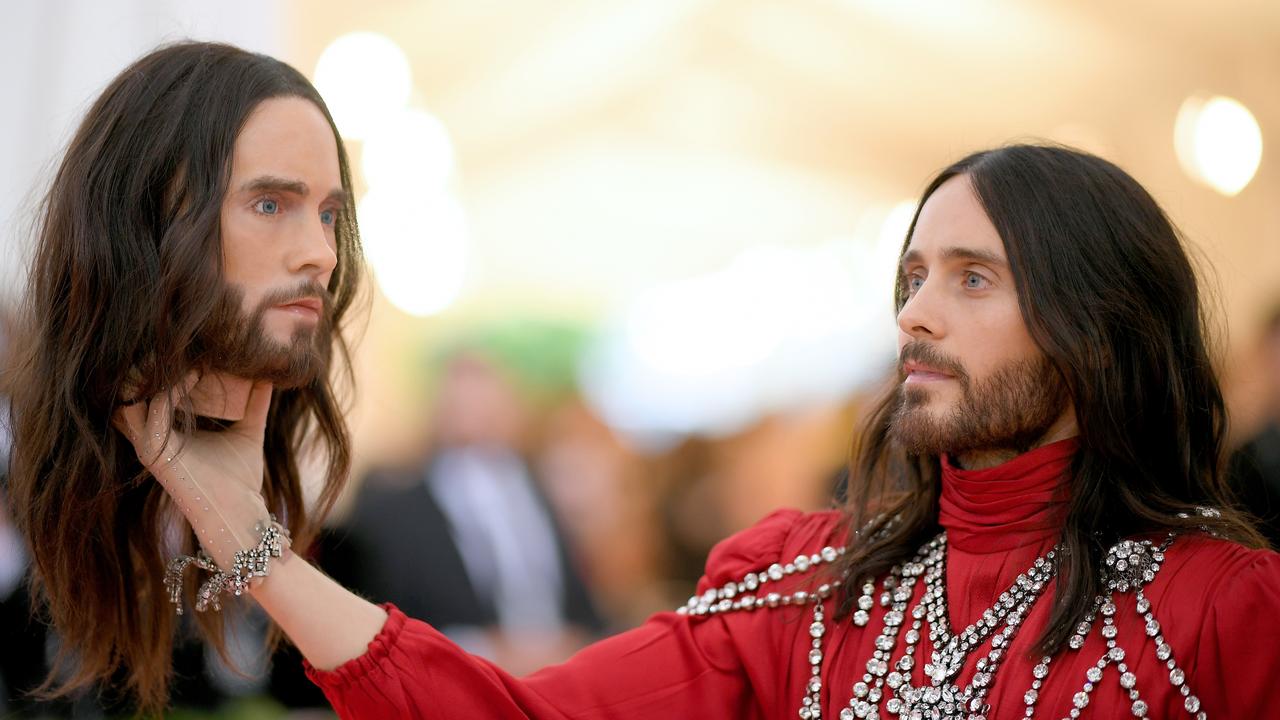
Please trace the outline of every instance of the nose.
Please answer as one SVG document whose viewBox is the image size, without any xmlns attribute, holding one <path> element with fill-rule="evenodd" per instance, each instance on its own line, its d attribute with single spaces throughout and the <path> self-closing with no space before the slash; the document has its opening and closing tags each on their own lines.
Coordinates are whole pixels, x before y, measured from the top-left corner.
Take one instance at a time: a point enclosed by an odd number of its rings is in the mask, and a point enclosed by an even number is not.
<svg viewBox="0 0 1280 720">
<path fill-rule="evenodd" d="M 897 320 L 900 331 L 914 339 L 939 339 L 944 335 L 945 331 L 940 304 L 942 300 L 939 293 L 930 291 L 930 284 L 926 280 L 914 294 L 908 298 L 898 313 Z"/>
<path fill-rule="evenodd" d="M 337 257 L 333 231 L 317 218 L 301 228 L 295 241 L 289 269 L 295 273 L 305 275 L 322 284 L 327 284 L 328 277 L 336 267 Z"/>
</svg>

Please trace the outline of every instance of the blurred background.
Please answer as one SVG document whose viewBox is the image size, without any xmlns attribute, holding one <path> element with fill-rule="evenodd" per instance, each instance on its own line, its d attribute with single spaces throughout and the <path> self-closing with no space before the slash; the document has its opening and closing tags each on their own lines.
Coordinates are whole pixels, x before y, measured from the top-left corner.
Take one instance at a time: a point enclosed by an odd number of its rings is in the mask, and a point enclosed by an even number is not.
<svg viewBox="0 0 1280 720">
<path fill-rule="evenodd" d="M 1053 140 L 1100 154 L 1124 167 L 1154 194 L 1189 238 L 1213 288 L 1234 444 L 1250 442 L 1279 416 L 1280 172 L 1271 143 L 1280 129 L 1280 4 L 1263 0 L 1208 4 L 1191 0 L 1023 3 L 1006 0 L 409 0 L 52 1 L 9 5 L 0 35 L 0 231 L 0 319 L 8 315 L 21 292 L 33 210 L 75 125 L 97 93 L 129 62 L 162 42 L 190 38 L 226 41 L 284 59 L 312 79 L 328 102 L 353 158 L 361 230 L 371 270 L 369 310 L 355 329 L 358 390 L 352 401 L 357 471 L 316 558 L 328 571 L 379 600 L 392 599 L 517 673 L 561 658 L 588 639 L 636 625 L 649 613 L 683 602 L 712 543 L 778 507 L 829 508 L 858 412 L 892 368 L 895 332 L 891 302 L 894 263 L 916 198 L 931 174 L 970 151 L 1017 140 Z M 244 679 L 196 651 L 181 712 L 193 717 L 279 717 L 320 703 L 282 657 L 272 673 L 249 641 Z M 8 522 L 0 518 L 0 596 L 21 596 L 22 553 Z M 98 702 L 55 708 L 9 703 L 8 713 L 110 715 Z M 390 531 L 405 554 L 375 563 Z M 260 621 L 247 615 L 246 638 Z"/>
</svg>

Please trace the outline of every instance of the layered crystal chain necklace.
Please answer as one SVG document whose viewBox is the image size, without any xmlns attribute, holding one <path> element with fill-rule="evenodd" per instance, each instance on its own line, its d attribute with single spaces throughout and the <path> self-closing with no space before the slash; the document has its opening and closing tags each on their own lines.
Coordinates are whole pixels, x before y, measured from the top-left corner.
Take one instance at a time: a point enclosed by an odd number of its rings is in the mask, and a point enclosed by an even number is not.
<svg viewBox="0 0 1280 720">
<path fill-rule="evenodd" d="M 879 600 L 886 608 L 884 627 L 875 641 L 875 650 L 860 681 L 854 684 L 851 701 L 840 711 L 840 719 L 879 718 L 882 699 L 885 712 L 909 718 L 985 717 L 987 707 L 984 701 L 1007 648 L 1026 615 L 1055 572 L 1056 548 L 1034 562 L 975 622 L 956 635 L 950 631 L 945 582 L 946 537 L 944 532 L 922 547 L 910 561 L 889 571 Z M 910 677 L 918 661 L 916 655 L 926 622 L 928 636 L 933 649 L 929 661 L 922 665 L 923 674 L 930 684 L 916 687 Z M 953 683 L 969 656 L 993 634 L 990 651 L 978 660 L 973 678 L 962 688 Z M 874 606 L 875 584 L 868 580 L 863 586 L 854 623 L 863 627 L 870 621 L 867 612 Z M 798 715 L 806 720 L 821 717 L 818 692 L 809 689 Z M 907 610 L 917 580 L 923 580 L 924 590 L 920 601 L 908 614 Z M 896 663 L 890 660 L 901 630 L 909 620 L 903 639 L 903 650 Z M 821 656 L 814 663 L 811 655 L 811 672 L 815 678 L 821 674 Z M 821 651 L 821 634 L 812 636 L 814 649 Z M 815 624 L 821 609 L 815 607 Z"/>
<path fill-rule="evenodd" d="M 851 622 L 864 628 L 877 602 L 886 609 L 882 629 L 860 680 L 853 685 L 851 700 L 839 711 L 839 720 L 882 720 L 886 715 L 913 720 L 986 720 L 990 705 L 985 701 L 1012 641 L 1028 613 L 1055 574 L 1060 549 L 1054 547 L 1020 575 L 975 622 L 956 635 L 950 631 L 945 578 L 947 540 L 944 532 L 929 541 L 907 562 L 889 570 L 877 599 L 874 580 L 864 581 Z M 1096 597 L 1093 608 L 1068 642 L 1069 651 L 1080 651 L 1100 616 L 1106 652 L 1087 672 L 1082 689 L 1075 694 L 1065 720 L 1078 719 L 1109 664 L 1117 667 L 1120 686 L 1128 695 L 1132 717 L 1147 717 L 1148 705 L 1137 690 L 1137 679 L 1125 662 L 1125 651 L 1116 644 L 1115 593 L 1135 593 L 1137 611 L 1144 617 L 1146 636 L 1155 642 L 1155 657 L 1169 669 L 1169 682 L 1183 698 L 1185 711 L 1196 720 L 1207 720 L 1154 615 L 1142 589 L 1156 577 L 1173 536 L 1169 535 L 1159 546 L 1147 540 L 1122 540 L 1107 551 L 1101 575 L 1107 595 Z M 836 560 L 845 550 L 829 546 L 811 555 L 800 555 L 789 563 L 776 565 L 691 598 L 679 613 L 698 616 L 761 608 L 812 605 L 808 659 L 810 670 L 798 714 L 802 720 L 821 720 L 823 640 L 828 630 L 824 603 L 842 583 L 837 580 L 808 591 L 770 592 L 769 587 L 787 577 Z M 1053 657 L 1046 656 L 1033 668 L 1031 688 L 1024 694 L 1025 718 L 1033 718 Z M 962 688 L 954 682 L 969 658 L 990 637 L 990 649 L 976 661 L 973 677 Z M 920 640 L 927 633 L 933 650 L 927 663 L 916 658 Z M 923 596 L 915 606 L 908 609 L 917 583 L 923 583 Z M 922 685 L 914 685 L 911 674 L 920 661 Z M 893 660 L 901 632 L 902 652 Z M 1213 509 L 1201 509 L 1201 514 L 1212 515 Z"/>
<path fill-rule="evenodd" d="M 950 633 L 945 585 L 946 536 L 943 532 L 922 547 L 910 561 L 893 568 L 885 578 L 879 600 L 886 609 L 884 624 L 862 679 L 853 686 L 853 698 L 840 712 L 839 719 L 880 718 L 880 700 L 888 713 L 908 718 L 983 718 L 984 700 L 1006 648 L 1026 614 L 1053 574 L 1056 550 L 1049 552 L 1019 577 L 976 622 L 957 635 Z M 786 565 L 776 564 L 761 572 L 694 597 L 677 612 L 696 615 L 813 603 L 813 620 L 808 629 L 812 644 L 808 656 L 810 676 L 798 715 L 804 720 L 820 720 L 821 667 L 825 658 L 822 641 L 827 632 L 824 604 L 841 582 L 825 583 L 812 592 L 750 594 L 793 574 L 836 560 L 845 550 L 826 547 L 812 556 L 802 555 Z M 962 689 L 952 683 L 968 656 L 999 628 L 1003 628 L 992 640 L 992 649 L 980 659 L 973 680 Z M 917 688 L 910 680 L 925 622 L 934 651 L 922 670 L 933 684 Z M 865 581 L 852 620 L 857 626 L 866 626 L 876 601 L 874 581 Z M 895 663 L 890 661 L 900 631 L 909 621 L 903 653 Z M 925 589 L 921 602 L 907 613 L 916 583 L 922 581 Z"/>
</svg>

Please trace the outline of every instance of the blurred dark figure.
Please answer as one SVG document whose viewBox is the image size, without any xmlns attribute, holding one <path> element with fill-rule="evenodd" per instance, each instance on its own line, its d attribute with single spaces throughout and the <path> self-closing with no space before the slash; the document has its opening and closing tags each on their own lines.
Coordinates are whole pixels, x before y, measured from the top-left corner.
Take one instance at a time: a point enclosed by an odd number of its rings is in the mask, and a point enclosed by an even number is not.
<svg viewBox="0 0 1280 720">
<path fill-rule="evenodd" d="M 602 625 L 564 539 L 564 535 L 522 452 L 525 424 L 524 410 L 514 388 L 488 358 L 464 351 L 447 361 L 434 412 L 430 450 L 417 467 L 374 471 L 364 483 L 342 545 L 333 552 L 327 569 L 342 583 L 378 601 L 391 601 L 412 617 L 426 620 L 473 653 L 486 656 L 518 675 L 563 659 L 601 632 Z"/>
<path fill-rule="evenodd" d="M 70 701 L 42 702 L 28 694 L 40 684 L 48 670 L 46 659 L 47 644 L 51 641 L 46 627 L 32 616 L 27 580 L 29 553 L 9 511 L 8 496 L 8 469 L 12 444 L 10 412 L 8 398 L 10 316 L 0 307 L 0 719 L 46 716 L 69 716 L 74 706 Z"/>
<path fill-rule="evenodd" d="M 6 391 L 7 373 L 8 315 L 0 311 L 0 718 L 25 717 L 39 712 L 37 703 L 26 696 L 26 692 L 40 683 L 46 670 L 45 657 L 46 634 L 42 625 L 31 621 L 26 578 L 28 555 L 22 539 L 10 516 L 7 499 L 9 457 L 11 446 L 9 407 Z"/>
<path fill-rule="evenodd" d="M 32 615 L 27 582 L 29 556 L 7 510 L 4 494 L 0 492 L 0 720 L 23 718 L 72 718 L 80 720 L 131 716 L 131 708 L 108 687 L 99 695 L 85 691 L 71 698 L 43 700 L 29 692 L 38 687 L 50 668 L 49 660 L 58 639 L 40 619 Z M 264 688 L 266 622 L 258 613 L 239 617 L 229 625 L 228 646 L 235 668 L 228 668 L 208 646 L 196 639 L 189 629 L 175 643 L 172 706 L 185 710 L 214 711 L 234 698 L 259 692 Z M 4 483 L 4 472 L 0 471 L 0 489 Z"/>
<path fill-rule="evenodd" d="M 27 563 L 27 556 L 20 537 L 10 518 L 3 496 L 0 494 L 0 636 L 3 640 L 0 644 L 0 718 L 23 717 L 33 713 L 37 703 L 24 696 L 25 692 L 39 684 L 45 671 L 45 634 L 42 627 L 29 621 L 28 593 L 24 582 Z M 3 467 L 7 468 L 7 458 L 2 458 L 4 463 Z"/>
<path fill-rule="evenodd" d="M 1265 424 L 1260 431 L 1240 448 L 1231 459 L 1230 477 L 1245 509 L 1262 521 L 1260 529 L 1274 548 L 1280 547 L 1280 303 L 1273 308 L 1266 321 L 1261 342 L 1263 359 L 1262 370 L 1265 376 L 1265 390 L 1267 397 Z"/>
</svg>

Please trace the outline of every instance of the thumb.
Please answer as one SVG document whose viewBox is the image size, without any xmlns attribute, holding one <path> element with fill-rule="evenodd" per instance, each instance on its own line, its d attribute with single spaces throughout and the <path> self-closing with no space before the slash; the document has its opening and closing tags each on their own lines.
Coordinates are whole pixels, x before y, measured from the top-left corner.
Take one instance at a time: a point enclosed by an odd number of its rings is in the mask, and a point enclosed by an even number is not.
<svg viewBox="0 0 1280 720">
<path fill-rule="evenodd" d="M 233 424 L 232 428 L 242 433 L 256 437 L 262 437 L 269 412 L 273 393 L 273 385 L 268 382 L 258 382 L 253 385 L 245 407 L 245 413 L 242 419 Z"/>
</svg>

